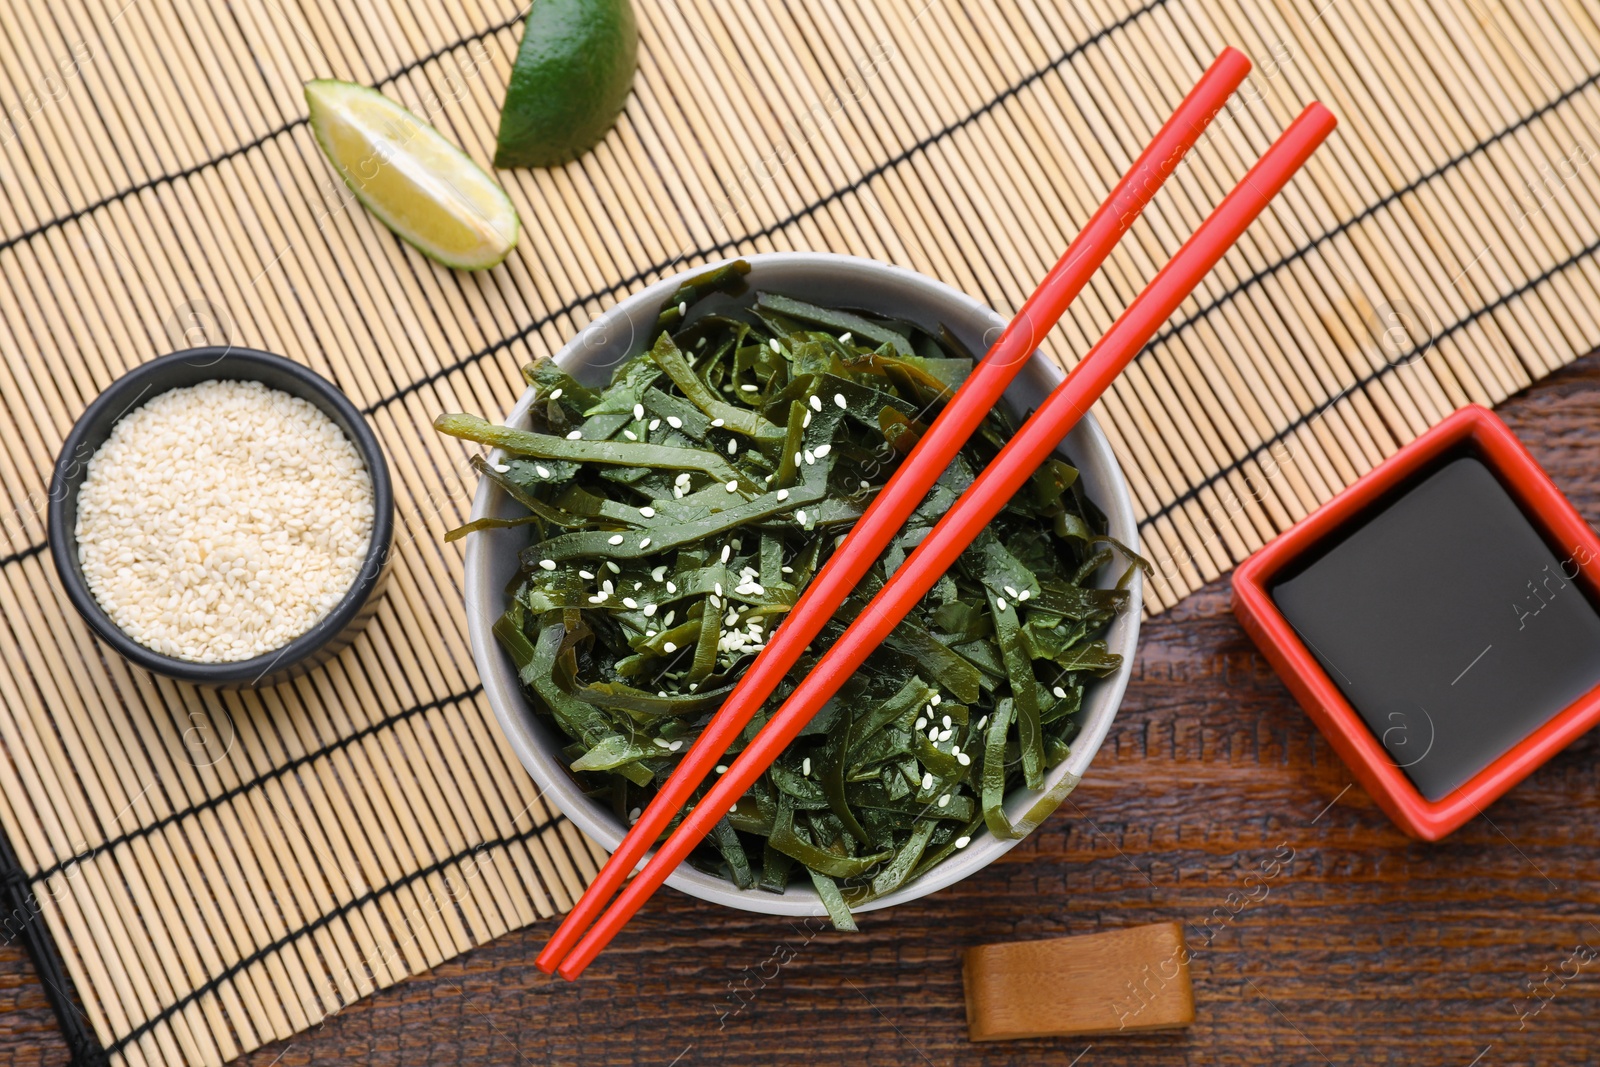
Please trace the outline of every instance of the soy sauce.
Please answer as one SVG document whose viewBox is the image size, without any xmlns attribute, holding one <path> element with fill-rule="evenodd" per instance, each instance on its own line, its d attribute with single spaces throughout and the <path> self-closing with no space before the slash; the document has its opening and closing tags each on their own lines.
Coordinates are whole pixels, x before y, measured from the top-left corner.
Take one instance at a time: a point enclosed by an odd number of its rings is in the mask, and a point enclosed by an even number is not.
<svg viewBox="0 0 1600 1067">
<path fill-rule="evenodd" d="M 1472 454 L 1458 454 L 1375 508 L 1355 528 L 1271 588 L 1276 604 L 1384 747 L 1427 799 L 1435 802 L 1454 790 L 1600 682 L 1600 614 L 1576 576 L 1585 559 L 1554 551 L 1490 470 Z"/>
</svg>

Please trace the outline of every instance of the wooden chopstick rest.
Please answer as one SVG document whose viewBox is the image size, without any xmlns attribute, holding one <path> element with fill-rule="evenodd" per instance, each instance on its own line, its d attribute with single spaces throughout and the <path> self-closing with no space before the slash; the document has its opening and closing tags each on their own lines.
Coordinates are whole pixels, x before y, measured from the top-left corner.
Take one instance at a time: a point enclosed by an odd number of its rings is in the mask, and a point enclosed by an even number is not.
<svg viewBox="0 0 1600 1067">
<path fill-rule="evenodd" d="M 964 952 L 963 970 L 970 1041 L 982 1041 L 1143 1031 L 1186 1027 L 1194 1021 L 1194 1001 L 1181 923 L 1167 922 L 1080 936 L 976 946 Z"/>
</svg>

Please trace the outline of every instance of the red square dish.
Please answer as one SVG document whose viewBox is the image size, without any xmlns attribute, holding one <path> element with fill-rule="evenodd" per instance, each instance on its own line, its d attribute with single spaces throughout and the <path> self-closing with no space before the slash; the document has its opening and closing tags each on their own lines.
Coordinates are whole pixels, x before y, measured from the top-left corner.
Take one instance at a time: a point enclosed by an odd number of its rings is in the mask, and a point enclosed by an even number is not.
<svg viewBox="0 0 1600 1067">
<path fill-rule="evenodd" d="M 1233 607 L 1246 630 L 1363 787 L 1402 830 L 1422 840 L 1439 840 L 1473 817 L 1600 720 L 1600 540 L 1502 421 L 1488 409 L 1474 405 L 1461 409 L 1398 452 L 1236 568 Z M 1479 528 L 1472 499 L 1447 486 L 1470 476 L 1493 488 L 1483 499 L 1513 518 L 1510 533 L 1534 545 L 1535 555 L 1494 554 L 1501 546 Z M 1557 562 L 1532 571 L 1523 591 L 1522 571 L 1540 558 Z M 1386 574 L 1378 548 L 1400 553 Z M 1537 627 L 1528 627 L 1544 607 L 1553 609 Z M 1569 664 L 1570 670 L 1547 670 L 1542 664 Z M 1403 762 L 1396 756 L 1418 750 L 1421 755 Z"/>
</svg>

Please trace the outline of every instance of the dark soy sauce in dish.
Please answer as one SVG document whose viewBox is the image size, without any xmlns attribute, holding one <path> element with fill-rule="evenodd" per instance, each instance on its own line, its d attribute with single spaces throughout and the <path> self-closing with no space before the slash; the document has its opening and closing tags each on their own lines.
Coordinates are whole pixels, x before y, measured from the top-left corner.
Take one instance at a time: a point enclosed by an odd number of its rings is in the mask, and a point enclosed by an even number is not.
<svg viewBox="0 0 1600 1067">
<path fill-rule="evenodd" d="M 1600 682 L 1600 614 L 1575 577 L 1582 562 L 1554 552 L 1491 471 L 1473 455 L 1459 452 L 1354 523 L 1352 531 L 1298 566 L 1270 589 L 1274 602 L 1400 768 L 1430 802 L 1440 800 Z"/>
</svg>

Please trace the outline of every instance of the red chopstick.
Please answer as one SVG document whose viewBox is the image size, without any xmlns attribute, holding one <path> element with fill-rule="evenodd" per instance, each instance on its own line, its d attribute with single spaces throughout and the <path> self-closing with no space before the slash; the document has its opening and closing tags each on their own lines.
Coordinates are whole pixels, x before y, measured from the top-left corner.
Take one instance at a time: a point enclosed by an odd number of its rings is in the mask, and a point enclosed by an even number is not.
<svg viewBox="0 0 1600 1067">
<path fill-rule="evenodd" d="M 685 803 L 921 502 L 1048 332 L 1251 69 L 1249 59 L 1233 48 L 1224 49 L 1133 165 L 880 492 L 771 637 L 769 642 L 632 828 L 536 960 L 538 968 L 552 972 Z"/>
<path fill-rule="evenodd" d="M 920 600 L 1053 451 L 1068 432 L 1335 127 L 1336 119 L 1321 103 L 1311 103 L 1269 149 L 971 485 L 720 778 L 559 967 L 562 977 L 575 979 L 724 814 L 782 752 L 811 718 Z"/>
</svg>

